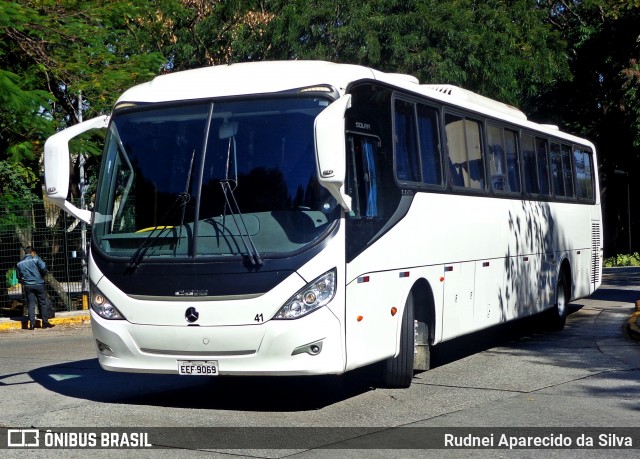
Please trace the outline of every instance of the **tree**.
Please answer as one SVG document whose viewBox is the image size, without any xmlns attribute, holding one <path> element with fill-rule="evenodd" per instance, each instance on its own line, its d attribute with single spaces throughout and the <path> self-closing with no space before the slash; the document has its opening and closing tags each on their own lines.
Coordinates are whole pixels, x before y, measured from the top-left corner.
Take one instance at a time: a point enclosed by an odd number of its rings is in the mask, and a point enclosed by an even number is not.
<svg viewBox="0 0 640 459">
<path fill-rule="evenodd" d="M 526 97 L 567 76 L 568 70 L 562 37 L 545 22 L 546 11 L 536 8 L 536 2 L 524 0 L 495 0 L 484 2 L 457 0 L 452 2 L 380 0 L 365 2 L 351 0 L 329 1 L 264 1 L 274 16 L 265 29 L 265 44 L 260 50 L 267 59 L 321 59 L 367 65 L 384 71 L 408 73 L 418 77 L 421 81 L 456 84 L 508 103 L 519 104 Z"/>
<path fill-rule="evenodd" d="M 127 87 L 155 76 L 166 61 L 161 53 L 148 51 L 144 47 L 135 49 L 129 45 L 134 42 L 127 38 L 136 34 L 142 18 L 153 17 L 155 8 L 150 9 L 148 1 L 138 0 L 122 2 L 91 0 L 24 0 L 19 2 L 1 2 L 0 8 L 0 175 L 2 190 L 0 198 L 0 227 L 11 227 L 22 246 L 30 244 L 34 218 L 30 213 L 30 205 L 34 199 L 42 199 L 42 187 L 39 181 L 44 140 L 58 129 L 77 123 L 82 116 L 91 116 L 108 111 L 119 93 Z M 76 142 L 76 146 L 86 153 L 99 154 L 100 149 L 88 142 Z M 50 285 L 57 285 L 56 280 L 49 278 Z"/>
<path fill-rule="evenodd" d="M 548 10 L 549 23 L 566 39 L 571 79 L 559 82 L 531 101 L 531 106 L 537 108 L 536 116 L 559 125 L 566 130 L 592 139 L 599 151 L 602 199 L 605 216 L 605 256 L 638 251 L 638 238 L 633 238 L 629 246 L 630 230 L 639 224 L 640 202 L 633 198 L 637 193 L 637 171 L 640 167 L 640 102 L 639 98 L 640 76 L 638 62 L 640 58 L 640 2 L 636 0 L 593 0 L 577 2 L 549 1 L 543 2 Z"/>
<path fill-rule="evenodd" d="M 467 0 L 444 2 L 433 0 L 374 0 L 365 2 L 350 0 L 258 0 L 231 1 L 185 0 L 180 3 L 158 2 L 160 19 L 146 22 L 134 38 L 162 52 L 167 60 L 165 71 L 256 60 L 318 59 L 371 66 L 383 71 L 410 73 L 425 82 L 439 82 L 457 84 L 509 103 L 518 104 L 527 97 L 569 76 L 564 42 L 560 33 L 552 28 L 546 19 L 548 11 L 536 7 L 537 2 L 529 0 L 493 0 L 486 2 Z"/>
</svg>

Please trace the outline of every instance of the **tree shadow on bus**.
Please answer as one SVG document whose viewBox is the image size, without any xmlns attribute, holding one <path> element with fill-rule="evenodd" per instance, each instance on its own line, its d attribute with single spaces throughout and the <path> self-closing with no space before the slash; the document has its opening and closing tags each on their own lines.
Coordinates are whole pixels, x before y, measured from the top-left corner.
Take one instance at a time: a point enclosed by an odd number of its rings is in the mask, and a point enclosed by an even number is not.
<svg viewBox="0 0 640 459">
<path fill-rule="evenodd" d="M 159 406 L 177 408 L 246 411 L 267 411 L 280 412 L 317 410 L 373 390 L 372 383 L 375 379 L 374 367 L 361 369 L 339 376 L 269 377 L 246 377 L 228 376 L 212 377 L 122 373 L 109 372 L 101 369 L 96 358 L 39 368 L 28 372 L 31 378 L 46 389 L 68 397 L 106 403 Z"/>
</svg>

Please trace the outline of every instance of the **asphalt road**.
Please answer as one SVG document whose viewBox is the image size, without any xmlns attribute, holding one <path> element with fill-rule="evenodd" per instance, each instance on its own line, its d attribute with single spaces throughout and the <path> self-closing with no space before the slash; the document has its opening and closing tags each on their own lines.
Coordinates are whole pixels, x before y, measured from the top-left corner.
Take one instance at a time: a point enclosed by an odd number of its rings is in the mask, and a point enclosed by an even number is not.
<svg viewBox="0 0 640 459">
<path fill-rule="evenodd" d="M 638 457 L 640 436 L 633 434 L 640 425 L 640 344 L 626 336 L 624 325 L 640 295 L 640 270 L 607 270 L 603 287 L 590 298 L 574 302 L 564 331 L 548 333 L 536 319 L 494 328 L 437 347 L 434 351 L 435 369 L 418 374 L 409 390 L 378 389 L 375 371 L 366 369 L 339 377 L 299 378 L 209 378 L 110 373 L 99 369 L 88 325 L 61 326 L 45 330 L 11 330 L 0 332 L 0 426 L 5 449 L 8 429 L 38 428 L 42 441 L 47 428 L 55 432 L 108 431 L 148 432 L 154 444 L 164 449 L 31 449 L 13 448 L 0 450 L 2 457 L 104 457 L 175 457 L 179 447 L 193 457 L 427 457 Z M 575 445 L 578 434 L 606 443 L 602 448 L 550 448 L 397 449 L 399 444 L 417 448 L 439 443 L 448 431 L 457 436 L 491 437 L 495 447 L 504 432 L 517 437 L 531 433 L 545 438 L 565 432 Z M 614 448 L 618 442 L 632 441 L 632 448 Z M 551 432 L 527 429 L 545 427 Z M 393 427 L 417 428 L 409 431 Z M 424 439 L 435 436 L 435 443 Z"/>
</svg>

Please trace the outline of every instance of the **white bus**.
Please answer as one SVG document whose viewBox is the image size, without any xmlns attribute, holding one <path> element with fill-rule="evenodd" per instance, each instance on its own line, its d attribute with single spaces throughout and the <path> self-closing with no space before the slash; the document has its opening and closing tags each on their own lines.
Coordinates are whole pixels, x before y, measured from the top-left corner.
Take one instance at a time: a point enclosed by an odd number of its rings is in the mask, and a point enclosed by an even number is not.
<svg viewBox="0 0 640 459">
<path fill-rule="evenodd" d="M 364 67 L 315 61 L 242 63 L 167 74 L 126 91 L 117 101 L 111 115 L 90 120 L 55 134 L 45 144 L 46 197 L 93 227 L 88 258 L 91 320 L 101 367 L 114 371 L 209 375 L 301 375 L 338 374 L 382 361 L 384 383 L 391 387 L 409 387 L 415 371 L 430 369 L 430 347 L 452 338 L 546 310 L 551 327 L 563 327 L 569 301 L 591 294 L 601 284 L 602 224 L 595 148 L 591 142 L 559 131 L 556 127 L 530 122 L 519 110 L 453 86 L 422 85 L 412 76 L 384 73 Z M 96 127 L 108 130 L 93 212 L 77 208 L 68 201 L 69 139 Z"/>
</svg>

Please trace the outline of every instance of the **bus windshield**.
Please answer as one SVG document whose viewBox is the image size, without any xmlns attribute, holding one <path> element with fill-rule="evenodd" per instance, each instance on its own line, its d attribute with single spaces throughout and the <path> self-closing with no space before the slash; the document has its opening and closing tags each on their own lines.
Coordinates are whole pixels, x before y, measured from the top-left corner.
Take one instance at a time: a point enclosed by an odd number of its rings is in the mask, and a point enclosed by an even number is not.
<svg viewBox="0 0 640 459">
<path fill-rule="evenodd" d="M 327 190 L 318 184 L 314 149 L 313 126 L 315 117 L 329 104 L 329 100 L 309 97 L 283 97 L 257 100 L 191 102 L 168 105 L 150 104 L 116 110 L 109 127 L 94 212 L 93 246 L 107 255 L 128 258 L 137 263 L 144 259 L 214 256 L 242 256 L 258 259 L 285 254 L 299 250 L 323 237 L 340 214 L 339 207 Z"/>
</svg>

